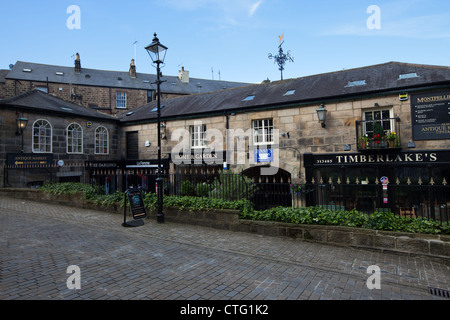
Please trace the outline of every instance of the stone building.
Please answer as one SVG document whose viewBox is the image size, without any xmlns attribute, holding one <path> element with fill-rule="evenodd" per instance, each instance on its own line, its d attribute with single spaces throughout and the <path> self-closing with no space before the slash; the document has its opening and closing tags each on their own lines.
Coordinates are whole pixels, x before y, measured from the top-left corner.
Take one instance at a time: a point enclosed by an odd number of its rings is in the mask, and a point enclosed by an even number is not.
<svg viewBox="0 0 450 320">
<path fill-rule="evenodd" d="M 395 206 L 413 206 L 398 192 L 390 197 L 381 197 L 378 190 L 369 192 L 366 203 L 357 199 L 358 204 L 343 203 L 342 194 L 331 201 L 331 195 L 338 185 L 382 185 L 386 180 L 392 185 L 409 183 L 447 186 L 450 175 L 450 68 L 392 62 L 384 64 L 294 79 L 164 100 L 161 114 L 164 126 L 163 157 L 171 160 L 170 172 L 206 172 L 220 168 L 225 164 L 228 169 L 258 180 L 271 181 L 275 183 L 300 181 L 316 187 L 314 201 L 311 194 L 306 204 L 315 204 L 320 197 L 325 204 L 338 203 L 340 208 L 373 208 L 394 205 L 393 198 L 403 200 Z M 157 149 L 156 103 L 153 102 L 120 117 L 122 131 L 121 140 L 122 155 L 133 153 L 139 159 L 156 159 Z M 318 110 L 326 111 L 326 119 L 321 122 L 318 117 Z M 443 196 L 446 205 L 450 198 L 447 187 Z M 138 142 L 130 145 L 129 140 L 134 134 Z M 323 190 L 317 189 L 321 183 Z M 426 189 L 418 192 L 430 192 Z"/>
<path fill-rule="evenodd" d="M 61 99 L 35 89 L 18 96 L 0 101 L 0 162 L 3 168 L 0 172 L 2 185 L 6 187 L 36 187 L 46 182 L 64 182 L 69 181 L 89 183 L 89 178 L 84 169 L 86 161 L 103 161 L 120 159 L 119 141 L 120 137 L 118 120 L 111 116 Z M 26 119 L 26 124 L 21 131 L 18 126 L 18 119 Z"/>
<path fill-rule="evenodd" d="M 139 73 L 137 72 L 134 60 L 131 61 L 128 72 L 108 71 L 83 68 L 80 57 L 77 53 L 74 67 L 67 67 L 17 61 L 15 65 L 11 66 L 11 70 L 0 70 L 0 99 L 10 98 L 27 92 L 33 89 L 37 89 L 65 100 L 73 102 L 89 108 L 98 110 L 110 114 L 116 114 L 137 108 L 155 99 L 156 93 L 156 75 Z M 162 98 L 168 98 L 233 88 L 249 84 L 241 83 L 217 80 L 211 80 L 191 78 L 188 71 L 182 67 L 177 76 L 162 76 L 164 81 L 161 86 L 161 92 Z"/>
<path fill-rule="evenodd" d="M 445 67 L 391 62 L 383 64 L 299 78 L 176 97 L 167 97 L 161 103 L 163 173 L 172 175 L 189 174 L 216 174 L 224 168 L 243 175 L 267 186 L 261 187 L 263 199 L 269 198 L 271 191 L 267 187 L 280 186 L 283 201 L 273 199 L 267 206 L 292 204 L 292 185 L 301 184 L 302 205 L 322 205 L 342 209 L 356 209 L 371 212 L 380 209 L 387 209 L 397 212 L 418 212 L 448 220 L 450 201 L 449 183 L 450 175 L 450 67 Z M 85 169 L 84 178 L 122 190 L 130 184 L 143 186 L 150 191 L 154 189 L 154 175 L 158 152 L 157 129 L 157 102 L 153 101 L 112 118 L 89 108 L 84 108 L 47 94 L 34 91 L 0 102 L 0 108 L 8 113 L 1 120 L 0 153 L 4 159 L 4 185 L 11 184 L 12 177 L 8 168 L 17 159 L 11 158 L 21 152 L 20 137 L 15 134 L 17 111 L 29 118 L 29 127 L 24 133 L 24 154 L 40 153 L 36 148 L 33 135 L 43 125 L 60 131 L 57 135 L 53 134 L 51 160 L 83 160 Z M 83 151 L 77 152 L 68 149 L 69 130 L 74 130 L 73 124 L 89 138 L 83 138 Z M 109 153 L 99 152 L 96 135 L 100 126 L 108 131 Z M 78 175 L 58 171 L 58 180 L 67 180 Z"/>
</svg>

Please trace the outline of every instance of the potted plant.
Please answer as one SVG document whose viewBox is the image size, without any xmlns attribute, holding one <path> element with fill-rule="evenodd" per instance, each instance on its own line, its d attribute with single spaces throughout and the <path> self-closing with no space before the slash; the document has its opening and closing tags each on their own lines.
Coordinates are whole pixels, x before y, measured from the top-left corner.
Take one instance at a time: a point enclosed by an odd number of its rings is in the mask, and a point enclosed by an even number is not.
<svg viewBox="0 0 450 320">
<path fill-rule="evenodd" d="M 396 145 L 398 140 L 396 139 L 398 138 L 396 133 L 391 131 L 386 135 L 385 139 L 388 141 L 389 147 L 390 148 L 394 148 Z"/>
<path fill-rule="evenodd" d="M 386 146 L 385 143 L 384 138 L 385 140 L 385 133 L 383 128 L 381 124 L 377 122 L 374 124 L 373 134 L 372 143 L 373 148 L 377 149 L 379 148 L 383 148 Z"/>
<path fill-rule="evenodd" d="M 366 135 L 360 138 L 359 139 L 359 147 L 360 149 L 364 149 L 369 148 L 369 140 L 370 140 L 368 136 Z"/>
</svg>

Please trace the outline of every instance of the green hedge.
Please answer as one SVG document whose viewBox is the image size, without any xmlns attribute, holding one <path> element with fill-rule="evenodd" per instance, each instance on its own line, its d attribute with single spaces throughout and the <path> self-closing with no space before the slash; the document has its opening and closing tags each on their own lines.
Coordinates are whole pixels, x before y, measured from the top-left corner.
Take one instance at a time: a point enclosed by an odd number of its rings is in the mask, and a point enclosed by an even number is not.
<svg viewBox="0 0 450 320">
<path fill-rule="evenodd" d="M 319 207 L 306 207 L 298 208 L 280 207 L 262 211 L 255 211 L 250 201 L 246 200 L 235 201 L 218 199 L 209 197 L 202 198 L 189 196 L 164 196 L 164 207 L 189 208 L 193 211 L 200 210 L 229 209 L 240 210 L 240 219 L 260 221 L 269 221 L 290 223 L 355 227 L 377 230 L 431 234 L 443 234 L 450 235 L 450 223 L 443 223 L 423 218 L 409 218 L 396 216 L 390 212 L 377 212 L 369 215 L 355 210 L 349 211 L 336 211 Z M 104 195 L 103 187 L 87 185 L 79 183 L 60 183 L 41 186 L 42 191 L 57 194 L 73 194 L 82 191 L 85 199 L 98 205 L 107 206 L 119 203 L 123 208 L 125 195 L 121 192 L 117 192 L 111 195 Z M 157 209 L 157 195 L 152 193 L 144 194 L 144 202 L 149 210 Z"/>
<path fill-rule="evenodd" d="M 432 234 L 450 234 L 450 224 L 422 218 L 413 218 L 396 216 L 391 212 L 376 212 L 369 215 L 355 210 L 349 211 L 340 210 L 336 211 L 319 207 L 292 208 L 279 207 L 263 211 L 249 211 L 245 214 L 241 214 L 241 219 L 261 221 L 274 221 L 290 223 L 303 224 L 342 226 L 364 228 L 376 230 L 417 233 Z"/>
</svg>

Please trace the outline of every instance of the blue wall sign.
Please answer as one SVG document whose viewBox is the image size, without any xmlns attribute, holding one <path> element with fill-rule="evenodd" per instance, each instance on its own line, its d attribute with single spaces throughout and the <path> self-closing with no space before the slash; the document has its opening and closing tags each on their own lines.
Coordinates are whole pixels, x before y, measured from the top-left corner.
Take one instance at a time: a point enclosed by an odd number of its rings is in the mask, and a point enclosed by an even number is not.
<svg viewBox="0 0 450 320">
<path fill-rule="evenodd" d="M 255 162 L 260 163 L 274 162 L 273 161 L 273 150 L 271 149 L 256 149 L 254 150 Z"/>
</svg>

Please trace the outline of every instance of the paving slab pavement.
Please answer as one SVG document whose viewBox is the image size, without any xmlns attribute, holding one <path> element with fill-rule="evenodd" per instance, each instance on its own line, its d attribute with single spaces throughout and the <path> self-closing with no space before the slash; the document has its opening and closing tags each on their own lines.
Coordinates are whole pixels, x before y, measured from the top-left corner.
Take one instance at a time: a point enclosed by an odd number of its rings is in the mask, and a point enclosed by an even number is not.
<svg viewBox="0 0 450 320">
<path fill-rule="evenodd" d="M 340 247 L 307 242 L 172 223 L 157 224 L 153 219 L 145 219 L 145 225 L 137 228 L 124 228 L 122 215 L 38 202 L 0 197 L 0 300 L 176 300 L 180 301 L 297 300 L 449 300 L 429 293 L 429 287 L 450 290 L 450 266 L 448 261 Z M 368 272 L 369 266 L 378 266 L 380 289 L 368 289 L 368 280 L 373 274 Z M 80 289 L 74 288 L 76 272 L 68 272 L 68 266 L 76 266 L 80 269 L 79 279 Z"/>
</svg>

